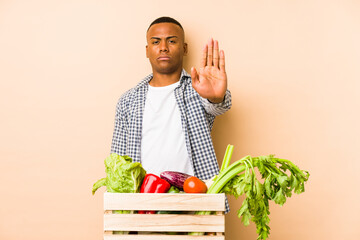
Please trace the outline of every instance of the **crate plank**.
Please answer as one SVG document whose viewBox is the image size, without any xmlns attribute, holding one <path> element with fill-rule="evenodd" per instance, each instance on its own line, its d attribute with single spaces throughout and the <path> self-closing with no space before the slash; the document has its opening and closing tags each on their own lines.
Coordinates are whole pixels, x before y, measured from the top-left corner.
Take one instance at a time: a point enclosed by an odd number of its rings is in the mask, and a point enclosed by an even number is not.
<svg viewBox="0 0 360 240">
<path fill-rule="evenodd" d="M 108 236 L 104 236 L 104 240 L 225 240 L 225 236 L 198 236 L 178 235 L 106 235 Z"/>
<path fill-rule="evenodd" d="M 144 231 L 167 232 L 225 232 L 225 219 L 224 215 L 198 215 L 176 214 L 104 214 L 104 231 Z"/>
<path fill-rule="evenodd" d="M 104 195 L 104 210 L 159 210 L 194 211 L 225 211 L 225 194 L 175 194 L 163 193 L 153 194 L 143 193 L 139 194 L 129 193 L 110 193 L 106 192 Z"/>
</svg>

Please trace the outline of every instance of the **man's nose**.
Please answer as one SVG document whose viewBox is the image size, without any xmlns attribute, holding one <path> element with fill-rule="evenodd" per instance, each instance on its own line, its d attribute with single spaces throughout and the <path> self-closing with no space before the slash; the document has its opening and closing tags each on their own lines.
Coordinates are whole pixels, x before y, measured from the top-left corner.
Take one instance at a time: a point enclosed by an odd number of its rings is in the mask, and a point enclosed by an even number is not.
<svg viewBox="0 0 360 240">
<path fill-rule="evenodd" d="M 160 51 L 166 51 L 167 53 L 168 49 L 168 45 L 166 41 L 162 41 L 160 44 Z"/>
</svg>

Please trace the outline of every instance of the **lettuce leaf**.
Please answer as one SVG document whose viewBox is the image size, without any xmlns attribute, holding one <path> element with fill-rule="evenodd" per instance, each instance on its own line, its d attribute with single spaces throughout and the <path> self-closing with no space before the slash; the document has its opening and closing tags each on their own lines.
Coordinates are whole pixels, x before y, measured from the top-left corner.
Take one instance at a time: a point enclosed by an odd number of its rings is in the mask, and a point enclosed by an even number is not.
<svg viewBox="0 0 360 240">
<path fill-rule="evenodd" d="M 131 158 L 127 156 L 121 156 L 115 153 L 113 153 L 104 160 L 105 166 L 106 178 L 103 178 L 94 183 L 92 193 L 93 195 L 101 186 L 106 186 L 108 192 L 119 193 L 135 193 L 139 192 L 143 180 L 145 176 L 146 172 L 142 167 L 141 163 L 133 162 Z"/>
</svg>

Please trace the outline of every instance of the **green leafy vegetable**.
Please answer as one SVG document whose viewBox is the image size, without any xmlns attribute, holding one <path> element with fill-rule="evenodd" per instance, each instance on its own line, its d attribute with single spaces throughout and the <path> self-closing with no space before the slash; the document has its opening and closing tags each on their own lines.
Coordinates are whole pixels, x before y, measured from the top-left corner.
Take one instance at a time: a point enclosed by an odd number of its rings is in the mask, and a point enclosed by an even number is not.
<svg viewBox="0 0 360 240">
<path fill-rule="evenodd" d="M 145 169 L 142 168 L 141 163 L 133 162 L 131 158 L 127 156 L 121 156 L 113 152 L 110 156 L 105 159 L 105 167 L 106 177 L 99 180 L 93 185 L 92 194 L 94 195 L 96 191 L 101 187 L 106 186 L 106 191 L 114 193 L 136 193 L 140 191 L 141 184 L 144 178 L 146 173 Z M 114 213 L 123 214 L 129 213 L 133 213 L 135 211 L 119 210 L 115 210 Z M 119 234 L 123 234 L 125 232 L 115 232 Z"/>
<path fill-rule="evenodd" d="M 106 169 L 106 177 L 99 180 L 93 185 L 92 194 L 94 194 L 99 187 L 106 186 L 108 192 L 121 193 L 134 193 L 139 192 L 142 182 L 146 173 L 146 171 L 142 168 L 141 163 L 133 162 L 131 158 L 127 156 L 121 156 L 115 153 L 113 153 L 108 157 L 104 161 Z"/>
<path fill-rule="evenodd" d="M 233 148 L 230 144 L 225 154 L 224 161 L 220 172 L 206 193 L 226 193 L 238 197 L 244 194 L 246 197 L 238 211 L 238 216 L 245 225 L 249 225 L 251 219 L 256 224 L 258 236 L 258 239 L 267 239 L 270 233 L 270 229 L 269 224 L 270 220 L 268 215 L 270 214 L 269 207 L 269 201 L 272 200 L 277 204 L 282 205 L 286 202 L 287 198 L 292 196 L 292 192 L 299 194 L 305 191 L 304 184 L 309 179 L 309 172 L 301 170 L 289 160 L 276 158 L 272 155 L 255 157 L 247 156 L 235 162 L 229 166 L 229 155 L 231 159 Z M 264 183 L 259 182 L 255 174 L 255 168 L 257 168 Z M 199 215 L 209 214 L 210 212 L 196 212 Z M 201 235 L 201 233 L 189 233 L 192 235 Z"/>
<path fill-rule="evenodd" d="M 135 193 L 139 192 L 143 180 L 145 176 L 146 172 L 142 167 L 141 163 L 133 162 L 131 158 L 127 156 L 121 156 L 115 153 L 113 153 L 108 157 L 104 160 L 105 166 L 106 177 L 99 180 L 93 185 L 92 194 L 94 194 L 101 186 L 106 186 L 108 192 L 117 193 Z M 116 210 L 112 213 L 121 214 L 126 214 L 133 213 L 133 211 L 121 210 Z M 126 232 L 117 232 L 117 231 L 113 234 L 126 234 Z"/>
</svg>

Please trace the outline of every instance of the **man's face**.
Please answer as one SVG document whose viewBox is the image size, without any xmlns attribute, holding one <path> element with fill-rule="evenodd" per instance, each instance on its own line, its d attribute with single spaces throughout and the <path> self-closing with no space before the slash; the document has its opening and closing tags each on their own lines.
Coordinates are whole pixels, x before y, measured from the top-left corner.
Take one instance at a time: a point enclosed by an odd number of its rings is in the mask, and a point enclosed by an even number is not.
<svg viewBox="0 0 360 240">
<path fill-rule="evenodd" d="M 170 74 L 182 70 L 183 57 L 187 52 L 187 45 L 184 41 L 184 33 L 182 29 L 177 25 L 173 23 L 158 23 L 151 26 L 147 33 L 147 38 L 146 55 L 150 62 L 152 66 L 153 72 L 164 74 Z"/>
</svg>

